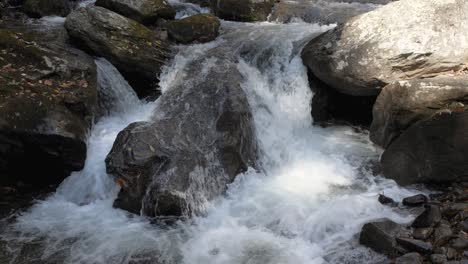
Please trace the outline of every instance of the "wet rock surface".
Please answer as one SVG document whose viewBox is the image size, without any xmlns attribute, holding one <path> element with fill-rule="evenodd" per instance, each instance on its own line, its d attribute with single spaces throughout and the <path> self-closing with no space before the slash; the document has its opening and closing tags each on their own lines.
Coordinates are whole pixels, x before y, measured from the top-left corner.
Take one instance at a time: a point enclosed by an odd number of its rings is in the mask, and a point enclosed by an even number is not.
<svg viewBox="0 0 468 264">
<path fill-rule="evenodd" d="M 176 13 L 175 9 L 165 0 L 141 0 L 137 1 L 133 0 L 97 0 L 95 4 L 115 12 L 144 24 L 154 24 L 159 19 L 173 19 Z"/>
<path fill-rule="evenodd" d="M 397 263 L 430 263 L 435 264 L 444 263 L 464 263 L 468 261 L 468 257 L 465 253 L 468 248 L 468 236 L 464 228 L 464 224 L 468 219 L 468 207 L 458 201 L 468 192 L 466 183 L 455 183 L 450 186 L 444 185 L 433 187 L 434 194 L 430 195 L 426 202 L 419 207 L 425 207 L 425 210 L 417 216 L 413 222 L 407 225 L 401 225 L 388 220 L 382 220 L 365 224 L 362 229 L 360 243 L 376 251 L 387 255 Z M 414 212 L 415 205 L 406 205 L 400 204 L 399 209 Z M 404 200 L 413 199 L 417 196 L 404 198 Z"/>
<path fill-rule="evenodd" d="M 268 16 L 271 12 L 275 2 L 275 0 L 211 0 L 211 6 L 214 14 L 223 19 L 228 20 L 248 22 L 259 21 L 263 21 L 267 20 Z"/>
<path fill-rule="evenodd" d="M 106 161 L 108 173 L 117 177 L 122 187 L 114 206 L 139 214 L 140 212 L 149 216 L 189 216 L 199 212 L 205 202 L 223 194 L 228 184 L 232 182 L 237 175 L 255 164 L 257 154 L 257 150 L 250 109 L 246 96 L 240 85 L 242 78 L 235 65 L 226 60 L 218 60 L 216 64 L 208 67 L 204 78 L 189 84 L 181 83 L 162 95 L 151 121 L 131 124 L 119 134 Z M 191 70 L 203 68 L 204 60 L 195 62 L 190 66 Z"/>
<path fill-rule="evenodd" d="M 65 26 L 72 40 L 79 46 L 84 48 L 92 53 L 105 58 L 111 62 L 122 74 L 136 90 L 138 94 L 142 97 L 155 94 L 160 68 L 169 57 L 170 53 L 169 44 L 165 41 L 159 38 L 155 33 L 136 21 L 126 18 L 116 13 L 100 7 L 94 6 L 90 6 L 85 8 L 80 8 L 71 13 L 67 18 Z"/>
<path fill-rule="evenodd" d="M 220 26 L 220 22 L 218 18 L 212 15 L 208 14 L 199 14 L 178 20 L 168 22 L 165 26 L 167 28 L 168 36 L 175 41 L 183 44 L 187 44 L 193 42 L 197 42 L 202 43 L 211 41 L 216 39 L 218 35 Z"/>
<path fill-rule="evenodd" d="M 71 12 L 74 5 L 76 5 L 72 1 L 68 0 L 27 0 L 22 7 L 22 10 L 31 17 L 36 18 L 40 18 L 46 16 L 67 16 Z"/>
</svg>

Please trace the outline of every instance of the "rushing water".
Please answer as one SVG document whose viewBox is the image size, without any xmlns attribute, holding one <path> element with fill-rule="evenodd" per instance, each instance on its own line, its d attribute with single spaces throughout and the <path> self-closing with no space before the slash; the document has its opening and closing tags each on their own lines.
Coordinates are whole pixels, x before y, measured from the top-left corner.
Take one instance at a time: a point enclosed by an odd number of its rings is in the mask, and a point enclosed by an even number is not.
<svg viewBox="0 0 468 264">
<path fill-rule="evenodd" d="M 370 162 L 378 160 L 381 151 L 370 143 L 367 134 L 348 127 L 321 128 L 312 126 L 310 101 L 313 96 L 308 84 L 306 70 L 299 56 L 301 48 L 308 40 L 333 26 L 320 26 L 301 22 L 285 24 L 261 23 L 254 24 L 222 22 L 222 36 L 212 43 L 180 47 L 178 55 L 163 71 L 160 84 L 163 94 L 176 83 L 193 81 L 204 76 L 196 72 L 187 72 L 185 67 L 190 61 L 204 59 L 206 68 L 224 52 L 233 58 L 244 78 L 243 86 L 252 108 L 261 154 L 259 171 L 250 170 L 239 176 L 229 188 L 227 195 L 206 205 L 206 213 L 189 221 L 169 226 L 151 223 L 149 219 L 133 215 L 111 207 L 119 188 L 105 172 L 104 160 L 112 145 L 118 132 L 132 122 L 149 119 L 157 102 L 140 102 L 115 68 L 103 59 L 96 60 L 102 92 L 110 99 L 102 104 L 108 107 L 107 115 L 99 120 L 90 133 L 88 141 L 88 153 L 85 169 L 75 172 L 62 183 L 55 194 L 33 206 L 5 228 L 0 235 L 0 263 L 81 263 L 85 264 L 138 263 L 178 263 L 191 264 L 212 263 L 219 264 L 374 263 L 383 258 L 358 245 L 356 237 L 362 225 L 369 220 L 386 217 L 398 222 L 408 222 L 412 218 L 377 203 L 378 193 L 386 193 L 397 199 L 412 194 L 409 190 L 401 189 L 393 182 L 372 175 L 367 166 Z"/>
</svg>

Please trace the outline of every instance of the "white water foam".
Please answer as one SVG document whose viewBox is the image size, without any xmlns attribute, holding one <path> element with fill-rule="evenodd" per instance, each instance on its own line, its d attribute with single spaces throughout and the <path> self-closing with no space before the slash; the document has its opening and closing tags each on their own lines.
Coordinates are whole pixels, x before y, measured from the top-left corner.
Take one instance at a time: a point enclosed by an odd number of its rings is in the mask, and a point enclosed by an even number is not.
<svg viewBox="0 0 468 264">
<path fill-rule="evenodd" d="M 378 194 L 384 192 L 397 200 L 414 193 L 408 190 L 399 188 L 394 182 L 373 176 L 365 167 L 368 162 L 377 160 L 381 152 L 369 142 L 367 135 L 346 127 L 321 128 L 312 126 L 310 111 L 311 92 L 307 80 L 307 74 L 298 54 L 303 44 L 314 35 L 330 28 L 303 23 L 293 23 L 285 25 L 266 23 L 248 24 L 223 22 L 223 34 L 216 42 L 182 47 L 172 64 L 167 66 L 161 78 L 161 87 L 163 92 L 178 82 L 187 82 L 204 75 L 183 71 L 187 62 L 204 55 L 213 48 L 224 50 L 237 58 L 238 67 L 245 79 L 243 85 L 252 107 L 257 135 L 261 151 L 261 171 L 250 170 L 239 176 L 230 187 L 227 196 L 211 202 L 205 215 L 171 227 L 152 225 L 143 217 L 130 215 L 111 206 L 117 188 L 105 171 L 104 159 L 111 147 L 117 133 L 131 122 L 148 119 L 155 105 L 140 103 L 133 111 L 115 112 L 98 122 L 91 132 L 88 144 L 88 154 L 85 169 L 72 175 L 60 187 L 57 193 L 23 213 L 1 238 L 9 245 L 13 258 L 10 263 L 32 263 L 33 259 L 45 263 L 59 259 L 59 263 L 132 263 L 237 264 L 241 263 L 264 264 L 374 263 L 383 258 L 356 244 L 355 236 L 366 221 L 386 217 L 398 222 L 408 222 L 413 218 L 377 203 Z M 32 252 L 30 243 L 39 243 L 40 250 Z"/>
</svg>

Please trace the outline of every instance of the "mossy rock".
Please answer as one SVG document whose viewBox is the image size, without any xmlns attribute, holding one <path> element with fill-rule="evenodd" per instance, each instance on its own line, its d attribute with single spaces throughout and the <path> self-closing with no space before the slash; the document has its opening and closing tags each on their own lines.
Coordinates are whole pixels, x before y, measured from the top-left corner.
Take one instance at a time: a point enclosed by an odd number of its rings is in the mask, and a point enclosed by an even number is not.
<svg viewBox="0 0 468 264">
<path fill-rule="evenodd" d="M 81 169 L 84 165 L 86 154 L 86 133 L 90 129 L 97 106 L 97 74 L 94 59 L 79 51 L 65 48 L 65 46 L 55 49 L 45 43 L 26 30 L 19 28 L 14 30 L 0 29 L 0 113 L 0 176 L 0 185 L 13 184 L 20 182 L 38 187 L 50 184 L 58 184 L 72 171 Z"/>
<path fill-rule="evenodd" d="M 166 24 L 167 31 L 170 38 L 178 42 L 186 44 L 196 41 L 201 43 L 210 41 L 214 40 L 218 36 L 220 25 L 219 19 L 215 16 L 208 14 L 198 14 L 179 20 L 171 21 Z"/>
<path fill-rule="evenodd" d="M 211 0 L 211 5 L 212 9 L 217 16 L 223 19 L 237 21 L 249 22 L 260 21 L 266 21 L 274 6 L 275 0 Z"/>
<path fill-rule="evenodd" d="M 159 76 L 160 70 L 170 55 L 169 43 L 161 39 L 152 31 L 136 21 L 125 17 L 104 8 L 96 6 L 87 6 L 89 7 L 77 9 L 66 18 L 65 26 L 73 42 L 81 47 L 94 54 L 105 58 L 111 62 L 122 74 L 136 90 L 140 96 L 152 95 L 156 90 L 155 88 L 158 82 L 157 76 Z"/>
<path fill-rule="evenodd" d="M 161 18 L 166 19 L 172 19 L 175 17 L 176 13 L 175 9 L 165 0 L 142 0 L 138 1 L 130 0 L 97 0 L 95 5 L 100 6 L 115 12 L 144 24 L 154 24 L 157 20 Z"/>
</svg>

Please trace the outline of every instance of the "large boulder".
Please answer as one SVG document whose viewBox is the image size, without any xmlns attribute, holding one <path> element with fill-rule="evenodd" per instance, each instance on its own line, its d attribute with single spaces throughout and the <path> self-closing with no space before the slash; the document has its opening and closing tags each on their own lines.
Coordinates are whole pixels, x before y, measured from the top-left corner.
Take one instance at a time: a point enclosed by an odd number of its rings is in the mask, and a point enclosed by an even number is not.
<svg viewBox="0 0 468 264">
<path fill-rule="evenodd" d="M 106 159 L 107 171 L 118 178 L 117 181 L 122 187 L 114 206 L 136 213 L 142 213 L 149 216 L 186 216 L 200 212 L 205 202 L 222 194 L 237 175 L 255 164 L 257 152 L 252 116 L 246 95 L 240 85 L 242 78 L 234 63 L 223 59 L 219 59 L 207 66 L 204 60 L 194 62 L 187 68 L 187 72 L 203 72 L 203 78 L 177 84 L 160 97 L 151 121 L 131 124 L 119 134 L 110 153 Z M 205 64 L 206 70 L 201 71 Z"/>
<path fill-rule="evenodd" d="M 385 176 L 394 180 L 403 185 L 418 183 L 434 183 L 464 181 L 468 180 L 468 111 L 463 112 L 441 113 L 436 114 L 431 118 L 417 122 L 406 130 L 396 139 L 390 145 L 383 154 L 381 160 L 383 172 Z"/>
<path fill-rule="evenodd" d="M 237 21 L 251 22 L 256 21 L 263 21 L 267 20 L 268 16 L 271 12 L 275 2 L 275 0 L 211 0 L 211 6 L 214 13 L 219 17 L 223 19 Z"/>
<path fill-rule="evenodd" d="M 29 16 L 34 18 L 38 18 L 46 16 L 67 16 L 71 11 L 74 3 L 69 0 L 27 0 L 22 7 L 23 11 Z"/>
<path fill-rule="evenodd" d="M 86 133 L 90 129 L 94 112 L 97 106 L 96 69 L 93 59 L 82 52 L 68 48 L 55 46 L 49 43 L 44 43 L 33 34 L 28 32 L 0 29 L 0 176 L 0 185 L 9 185 L 14 186 L 19 183 L 29 185 L 36 188 L 50 184 L 58 184 L 73 171 L 83 168 L 86 156 Z"/>
<path fill-rule="evenodd" d="M 165 0 L 97 0 L 95 4 L 103 7 L 144 24 L 154 24 L 157 20 L 161 18 L 166 19 L 172 19 L 175 17 L 176 13 L 175 9 Z"/>
<path fill-rule="evenodd" d="M 189 17 L 178 20 L 168 22 L 166 25 L 167 31 L 170 38 L 178 42 L 185 44 L 196 41 L 202 43 L 211 41 L 215 39 L 218 35 L 219 28 L 220 26 L 220 22 L 218 18 L 212 15 L 208 14 L 198 14 Z"/>
<path fill-rule="evenodd" d="M 395 82 L 385 87 L 377 98 L 373 108 L 373 119 L 370 131 L 370 137 L 373 142 L 384 147 L 388 147 L 390 143 L 394 140 L 405 130 L 417 121 L 426 119 L 437 114 L 463 111 L 468 108 L 468 75 L 460 75 L 462 76 L 439 77 L 420 80 L 401 81 Z"/>
<path fill-rule="evenodd" d="M 395 81 L 422 78 L 428 78 L 452 72 L 463 71 L 468 67 L 468 43 L 465 36 L 468 31 L 468 2 L 464 0 L 401 0 L 386 5 L 373 11 L 358 16 L 309 42 L 303 51 L 302 56 L 304 62 L 314 75 L 333 88 L 343 93 L 356 96 L 363 96 L 376 95 L 386 85 Z"/>
<path fill-rule="evenodd" d="M 144 96 L 151 95 L 156 92 L 156 87 L 161 67 L 168 57 L 170 52 L 168 43 L 158 38 L 156 34 L 141 24 L 104 8 L 95 6 L 89 6 L 85 8 L 80 8 L 71 13 L 66 19 L 65 26 L 71 38 L 79 45 L 91 52 L 107 59 L 115 66 L 136 90 L 139 96 Z"/>
</svg>

